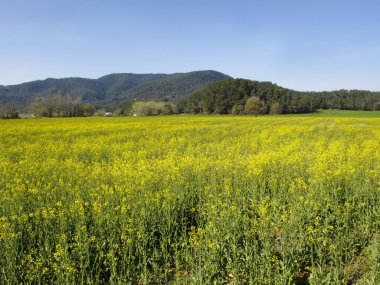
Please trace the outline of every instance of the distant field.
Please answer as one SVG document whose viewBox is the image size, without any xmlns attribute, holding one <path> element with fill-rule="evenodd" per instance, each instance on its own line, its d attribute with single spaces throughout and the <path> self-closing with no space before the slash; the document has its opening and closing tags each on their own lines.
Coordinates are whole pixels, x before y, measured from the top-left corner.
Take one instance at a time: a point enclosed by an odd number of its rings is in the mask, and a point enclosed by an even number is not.
<svg viewBox="0 0 380 285">
<path fill-rule="evenodd" d="M 289 115 L 287 116 L 302 117 L 326 117 L 347 118 L 380 118 L 380 111 L 362 111 L 342 110 L 317 110 L 319 111 L 315 113 L 305 114 Z"/>
<path fill-rule="evenodd" d="M 0 284 L 227 284 L 311 284 L 380 284 L 380 120 L 372 118 L 335 118 L 324 114 L 344 115 L 350 112 L 322 111 L 320 117 L 272 116 L 189 116 L 0 120 Z"/>
</svg>

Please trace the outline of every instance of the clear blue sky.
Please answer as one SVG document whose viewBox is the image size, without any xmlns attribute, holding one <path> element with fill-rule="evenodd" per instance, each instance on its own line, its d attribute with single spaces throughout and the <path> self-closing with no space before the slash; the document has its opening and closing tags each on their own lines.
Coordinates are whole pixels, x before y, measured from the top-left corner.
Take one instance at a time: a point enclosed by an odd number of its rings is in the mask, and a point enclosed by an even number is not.
<svg viewBox="0 0 380 285">
<path fill-rule="evenodd" d="M 235 77 L 274 82 L 282 86 L 298 90 L 364 89 L 380 91 L 380 1 L 375 0 L 175 0 L 20 0 L 0 0 L 0 84 L 5 85 L 46 78 L 79 77 L 96 78 L 109 73 L 125 72 L 138 73 L 169 73 L 213 69 Z"/>
</svg>

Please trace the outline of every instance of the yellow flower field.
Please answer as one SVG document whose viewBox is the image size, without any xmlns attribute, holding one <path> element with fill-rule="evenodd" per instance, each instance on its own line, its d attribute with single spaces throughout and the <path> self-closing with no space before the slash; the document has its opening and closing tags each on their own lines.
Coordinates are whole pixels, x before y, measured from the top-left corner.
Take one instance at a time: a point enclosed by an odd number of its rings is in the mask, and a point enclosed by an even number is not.
<svg viewBox="0 0 380 285">
<path fill-rule="evenodd" d="M 168 116 L 157 117 L 44 119 L 0 121 L 0 284 L 380 284 L 380 123 L 380 119 L 307 118 L 287 117 Z"/>
</svg>

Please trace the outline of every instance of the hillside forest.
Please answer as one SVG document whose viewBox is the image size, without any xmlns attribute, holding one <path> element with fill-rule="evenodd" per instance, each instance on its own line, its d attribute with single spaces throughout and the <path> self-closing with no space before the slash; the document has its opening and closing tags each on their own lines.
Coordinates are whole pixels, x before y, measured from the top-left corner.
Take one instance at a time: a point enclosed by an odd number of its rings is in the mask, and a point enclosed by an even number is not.
<svg viewBox="0 0 380 285">
<path fill-rule="evenodd" d="M 106 76 L 98 79 L 96 83 L 83 79 L 59 79 L 53 85 L 53 79 L 31 83 L 27 83 L 17 86 L 0 86 L 0 113 L 2 118 L 17 118 L 21 112 L 34 116 L 57 117 L 69 117 L 111 114 L 112 115 L 165 115 L 181 113 L 196 114 L 223 114 L 246 115 L 312 113 L 319 109 L 362 110 L 380 110 L 380 92 L 374 92 L 362 90 L 344 90 L 313 92 L 296 91 L 282 87 L 270 82 L 263 82 L 244 79 L 234 79 L 221 73 L 213 71 L 200 71 L 191 73 L 167 75 L 160 74 L 148 75 L 124 74 Z M 98 88 L 85 88 L 89 82 Z"/>
</svg>

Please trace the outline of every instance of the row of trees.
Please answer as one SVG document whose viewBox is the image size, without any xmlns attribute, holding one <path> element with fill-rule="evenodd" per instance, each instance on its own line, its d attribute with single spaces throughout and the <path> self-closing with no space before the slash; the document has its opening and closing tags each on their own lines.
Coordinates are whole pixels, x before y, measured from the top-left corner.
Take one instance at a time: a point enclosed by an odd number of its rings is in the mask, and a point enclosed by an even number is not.
<svg viewBox="0 0 380 285">
<path fill-rule="evenodd" d="M 179 113 L 178 112 L 177 106 L 173 103 L 166 102 L 146 101 L 137 101 L 132 104 L 131 109 L 129 113 L 133 115 L 167 115 Z"/>
<path fill-rule="evenodd" d="M 19 118 L 19 109 L 17 105 L 11 102 L 10 103 L 2 104 L 0 104 L 0 118 L 5 119 L 10 119 Z"/>
<path fill-rule="evenodd" d="M 56 94 L 50 97 L 43 99 L 38 100 L 30 104 L 29 109 L 30 112 L 37 116 L 50 117 L 71 117 L 90 116 L 94 115 L 96 110 L 95 106 L 89 103 L 80 103 L 76 100 L 68 96 L 63 96 L 59 91 Z"/>
<path fill-rule="evenodd" d="M 80 103 L 68 96 L 64 96 L 59 92 L 53 96 L 35 101 L 29 105 L 29 112 L 40 117 L 71 117 L 92 116 L 97 112 L 98 115 L 103 115 L 107 113 L 112 114 L 117 116 L 128 115 L 150 116 L 151 115 L 169 115 L 179 113 L 176 104 L 170 102 L 146 101 L 127 101 L 110 109 L 113 112 L 107 112 L 108 109 L 97 110 L 95 106 L 89 103 Z M 17 112 L 12 118 L 18 118 L 18 112 Z"/>
<path fill-rule="evenodd" d="M 373 92 L 361 90 L 336 90 L 338 91 L 324 92 L 311 92 L 310 96 L 314 97 L 319 109 L 334 109 L 357 110 L 380 110 L 380 92 Z"/>
</svg>

